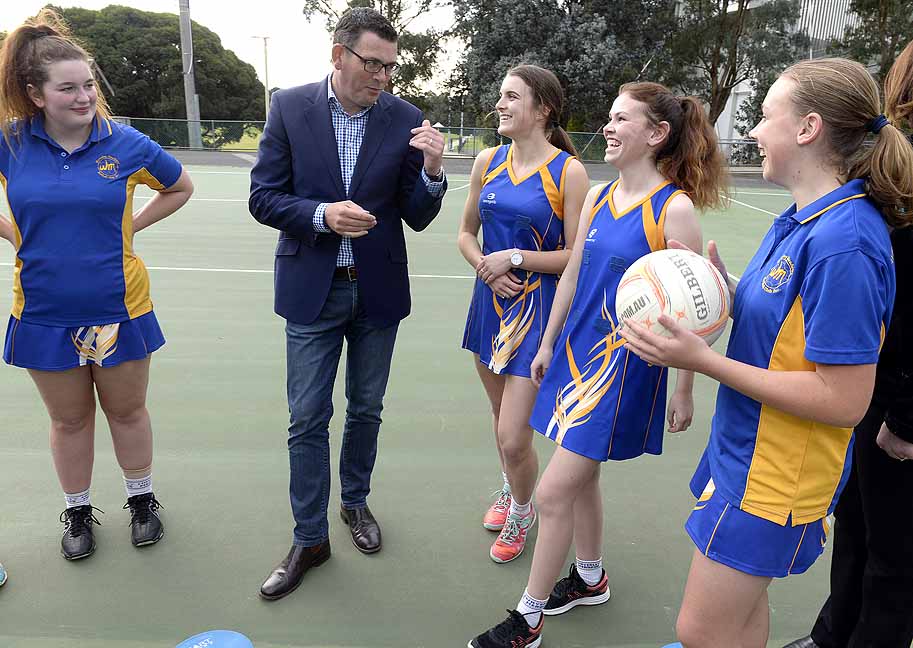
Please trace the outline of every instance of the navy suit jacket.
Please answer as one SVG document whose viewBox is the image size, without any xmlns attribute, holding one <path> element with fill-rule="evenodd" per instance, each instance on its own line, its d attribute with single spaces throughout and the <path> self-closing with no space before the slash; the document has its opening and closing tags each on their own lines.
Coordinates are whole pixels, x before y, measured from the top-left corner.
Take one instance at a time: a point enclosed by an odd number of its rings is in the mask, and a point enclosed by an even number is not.
<svg viewBox="0 0 913 648">
<path fill-rule="evenodd" d="M 415 106 L 384 92 L 370 112 L 348 196 L 343 185 L 336 139 L 327 98 L 327 78 L 320 82 L 278 91 L 272 95 L 268 119 L 259 145 L 258 158 L 252 170 L 249 210 L 256 220 L 280 231 L 275 257 L 275 312 L 291 322 L 311 324 L 321 312 L 330 288 L 341 239 L 338 234 L 315 232 L 312 219 L 318 204 L 351 200 L 377 217 L 376 225 L 363 237 L 352 239 L 360 298 L 370 322 L 377 327 L 391 326 L 406 317 L 411 310 L 403 220 L 416 232 L 426 228 L 440 211 L 442 197 L 433 197 L 420 176 L 424 154 L 408 145 L 412 129 L 422 124 L 422 114 Z"/>
</svg>

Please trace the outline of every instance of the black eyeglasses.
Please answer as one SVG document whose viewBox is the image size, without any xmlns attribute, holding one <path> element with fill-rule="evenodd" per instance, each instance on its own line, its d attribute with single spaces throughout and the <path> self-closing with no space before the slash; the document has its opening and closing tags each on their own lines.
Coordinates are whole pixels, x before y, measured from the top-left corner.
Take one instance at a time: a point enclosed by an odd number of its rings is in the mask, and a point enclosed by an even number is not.
<svg viewBox="0 0 913 648">
<path fill-rule="evenodd" d="M 351 48 L 343 44 L 343 47 L 363 62 L 365 71 L 374 74 L 375 74 L 383 69 L 387 76 L 392 76 L 402 67 L 397 63 L 391 63 L 385 64 L 378 60 L 374 59 L 366 59 L 360 55 Z"/>
</svg>

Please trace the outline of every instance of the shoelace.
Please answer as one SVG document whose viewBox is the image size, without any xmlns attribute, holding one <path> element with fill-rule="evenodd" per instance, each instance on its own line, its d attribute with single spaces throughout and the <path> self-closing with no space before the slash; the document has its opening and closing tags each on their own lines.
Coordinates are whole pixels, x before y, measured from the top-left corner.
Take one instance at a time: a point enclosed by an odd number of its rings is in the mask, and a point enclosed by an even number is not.
<svg viewBox="0 0 913 648">
<path fill-rule="evenodd" d="M 520 528 L 516 518 L 510 516 L 507 520 L 499 538 L 501 541 L 508 544 L 513 542 L 520 536 Z"/>
<path fill-rule="evenodd" d="M 93 506 L 83 507 L 83 506 L 66 509 L 60 514 L 59 521 L 65 524 L 65 532 L 72 537 L 79 537 L 88 531 L 88 527 L 93 523 L 101 526 L 100 522 L 95 516 L 93 511 L 98 511 L 103 514 L 104 511 Z"/>
<path fill-rule="evenodd" d="M 558 598 L 563 598 L 571 591 L 578 589 L 578 579 L 582 581 L 578 574 L 576 579 L 574 576 L 576 571 L 572 566 L 567 577 L 558 581 L 555 586 L 554 591 Z"/>
<path fill-rule="evenodd" d="M 499 495 L 497 500 L 492 507 L 496 508 L 507 509 L 510 504 L 510 500 L 509 502 L 511 496 L 510 492 L 502 489 L 492 492 L 491 496 Z"/>
<path fill-rule="evenodd" d="M 153 496 L 147 499 L 139 499 L 132 502 L 129 499 L 122 509 L 130 509 L 131 513 L 130 525 L 135 523 L 142 524 L 146 524 L 157 509 L 164 508 Z"/>
<path fill-rule="evenodd" d="M 527 633 L 531 630 L 529 625 L 523 616 L 517 610 L 507 610 L 509 614 L 508 618 L 503 621 L 491 630 L 491 634 L 494 639 L 505 642 L 514 639 L 518 633 L 522 631 Z"/>
</svg>

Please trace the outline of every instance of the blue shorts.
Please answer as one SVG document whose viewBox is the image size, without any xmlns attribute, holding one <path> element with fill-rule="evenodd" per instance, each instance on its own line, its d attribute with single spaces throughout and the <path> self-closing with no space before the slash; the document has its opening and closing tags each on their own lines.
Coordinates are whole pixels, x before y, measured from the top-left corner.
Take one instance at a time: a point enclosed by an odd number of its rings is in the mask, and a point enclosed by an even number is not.
<svg viewBox="0 0 913 648">
<path fill-rule="evenodd" d="M 726 501 L 715 489 L 711 480 L 695 506 L 685 525 L 685 529 L 699 550 L 710 559 L 747 574 L 766 577 L 782 577 L 805 572 L 823 552 L 830 524 L 828 518 L 792 527 L 790 522 L 783 526 L 743 511 Z"/>
<path fill-rule="evenodd" d="M 136 318 L 118 323 L 99 326 L 73 327 L 56 327 L 24 322 L 11 316 L 8 323 L 3 356 L 5 363 L 24 368 L 49 371 L 62 371 L 91 364 L 102 367 L 108 367 L 130 361 L 143 359 L 164 345 L 165 340 L 153 311 Z"/>
</svg>

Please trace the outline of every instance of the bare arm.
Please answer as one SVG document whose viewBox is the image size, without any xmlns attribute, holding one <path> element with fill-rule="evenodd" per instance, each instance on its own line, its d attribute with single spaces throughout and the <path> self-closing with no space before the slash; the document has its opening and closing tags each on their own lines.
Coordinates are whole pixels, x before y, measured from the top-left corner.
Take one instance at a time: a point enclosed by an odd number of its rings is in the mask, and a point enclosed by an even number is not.
<svg viewBox="0 0 913 648">
<path fill-rule="evenodd" d="M 492 148 L 481 151 L 476 157 L 471 172 L 469 189 L 458 233 L 458 247 L 465 260 L 474 270 L 484 255 L 479 244 L 478 235 L 481 228 L 481 220 L 478 208 L 483 170 L 488 163 L 492 154 Z"/>
<path fill-rule="evenodd" d="M 569 260 L 558 284 L 549 319 L 540 347 L 552 348 L 566 320 L 569 309 L 575 295 L 578 276 L 585 242 L 590 222 L 590 212 L 593 208 L 596 197 L 603 185 L 599 185 L 589 191 L 584 199 L 578 219 L 577 231 Z"/>
<path fill-rule="evenodd" d="M 701 228 L 692 201 L 687 195 L 681 194 L 672 199 L 668 205 L 664 227 L 664 235 L 667 243 L 671 240 L 678 241 L 697 253 L 703 249 Z M 693 394 L 694 372 L 684 369 L 678 369 L 676 373 L 676 384 L 668 410 L 668 415 L 671 433 L 681 431 L 689 427 L 693 414 Z"/>
<path fill-rule="evenodd" d="M 598 185 L 587 192 L 578 220 L 578 229 L 569 260 L 558 284 L 549 319 L 536 356 L 531 364 L 531 378 L 536 387 L 540 386 L 545 373 L 550 365 L 555 342 L 566 321 L 567 316 L 575 295 L 585 242 L 590 223 L 590 216 L 597 194 L 606 185 Z"/>
<path fill-rule="evenodd" d="M 11 221 L 0 215 L 0 237 L 8 241 L 15 249 L 17 246 L 14 231 Z"/>
<path fill-rule="evenodd" d="M 193 193 L 194 188 L 191 180 L 186 170 L 182 170 L 180 177 L 172 186 L 158 192 L 147 204 L 134 214 L 133 221 L 133 228 L 134 234 L 171 215 L 187 202 Z"/>
<path fill-rule="evenodd" d="M 623 334 L 629 342 L 625 345 L 649 363 L 688 369 L 705 374 L 757 401 L 795 416 L 838 427 L 853 427 L 862 419 L 871 399 L 874 384 L 875 364 L 855 365 L 833 365 L 817 364 L 814 371 L 774 371 L 743 363 L 715 352 L 698 336 L 678 325 L 670 317 L 662 316 L 659 322 L 673 333 L 671 339 L 654 334 L 637 322 L 626 321 Z"/>
<path fill-rule="evenodd" d="M 483 172 L 493 153 L 493 149 L 486 149 L 476 156 L 471 173 L 469 192 L 466 200 L 458 234 L 458 246 L 462 255 L 478 274 L 478 267 L 484 257 L 478 238 L 481 227 L 481 221 L 478 206 Z M 500 297 L 512 297 L 519 293 L 523 285 L 521 281 L 511 272 L 507 272 L 501 275 L 483 278 L 486 284 Z"/>
</svg>

